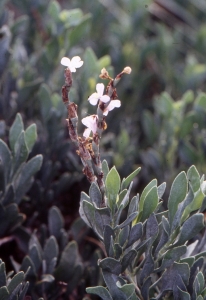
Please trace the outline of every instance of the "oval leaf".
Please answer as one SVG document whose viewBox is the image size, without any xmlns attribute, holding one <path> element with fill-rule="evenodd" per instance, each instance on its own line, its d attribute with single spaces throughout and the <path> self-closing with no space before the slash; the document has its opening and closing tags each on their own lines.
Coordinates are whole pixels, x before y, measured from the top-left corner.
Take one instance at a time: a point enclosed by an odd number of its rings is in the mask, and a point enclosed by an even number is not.
<svg viewBox="0 0 206 300">
<path fill-rule="evenodd" d="M 113 299 L 111 295 L 110 294 L 107 289 L 101 286 L 95 286 L 97 287 L 92 287 L 86 288 L 87 293 L 92 294 L 98 295 L 100 297 L 104 300 L 111 300 Z"/>
<path fill-rule="evenodd" d="M 177 242 L 174 246 L 183 244 L 187 241 L 194 237 L 194 236 L 200 232 L 200 231 L 204 226 L 204 215 L 199 213 L 192 215 L 190 218 L 185 221 L 181 229 L 179 237 Z"/>
<path fill-rule="evenodd" d="M 116 200 L 118 193 L 120 189 L 120 177 L 115 167 L 113 167 L 108 174 L 106 178 L 106 183 L 105 181 L 107 195 L 108 197 L 108 204 L 111 210 L 114 211 L 115 203 L 116 205 Z"/>
<path fill-rule="evenodd" d="M 24 129 L 24 127 L 21 115 L 18 112 L 16 116 L 16 117 L 10 129 L 9 134 L 9 143 L 12 150 L 13 151 L 14 151 L 14 147 L 17 140 L 20 134 Z"/>
<path fill-rule="evenodd" d="M 170 225 L 172 224 L 173 220 L 173 219 L 178 208 L 179 203 L 181 203 L 185 198 L 187 193 L 187 189 L 188 187 L 186 173 L 184 172 L 179 173 L 173 182 L 170 192 L 168 203 L 168 207 L 169 211 L 168 216 L 169 214 L 169 219 Z"/>
</svg>

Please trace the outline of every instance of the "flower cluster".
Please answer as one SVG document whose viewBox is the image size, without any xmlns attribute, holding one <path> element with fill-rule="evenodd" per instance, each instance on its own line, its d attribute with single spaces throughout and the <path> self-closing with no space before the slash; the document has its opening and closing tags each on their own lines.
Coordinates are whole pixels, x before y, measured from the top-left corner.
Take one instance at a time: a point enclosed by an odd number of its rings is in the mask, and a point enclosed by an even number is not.
<svg viewBox="0 0 206 300">
<path fill-rule="evenodd" d="M 103 111 L 103 116 L 107 116 L 109 111 L 113 110 L 116 107 L 121 107 L 121 101 L 117 99 L 113 100 L 112 101 L 108 95 L 104 95 L 104 90 L 105 88 L 103 83 L 98 83 L 96 86 L 96 92 L 91 95 L 88 99 L 91 105 L 96 105 L 100 102 L 102 102 L 106 104 Z M 98 116 L 96 115 L 92 115 L 82 119 L 82 123 L 88 128 L 84 131 L 83 137 L 89 137 L 91 131 L 95 134 L 97 130 L 97 124 Z M 76 72 L 76 68 L 80 68 L 83 64 L 83 62 L 79 56 L 74 56 L 71 60 L 67 57 L 63 57 L 61 60 L 61 64 L 65 66 L 70 69 L 71 72 Z M 107 72 L 105 69 L 104 70 Z M 108 72 L 107 75 L 108 77 Z"/>
<path fill-rule="evenodd" d="M 104 103 L 109 103 L 108 106 L 106 106 L 104 110 L 103 115 L 108 115 L 108 112 L 112 110 L 116 107 L 120 107 L 121 105 L 121 104 L 120 100 L 111 100 L 109 96 L 107 95 L 103 95 L 104 91 L 104 84 L 102 83 L 100 83 L 96 85 L 96 90 L 97 92 L 92 94 L 88 99 L 90 103 L 90 104 L 95 105 L 100 101 Z"/>
<path fill-rule="evenodd" d="M 83 172 L 90 183 L 95 182 L 99 186 L 102 196 L 102 200 L 101 207 L 105 207 L 106 203 L 105 189 L 100 151 L 99 147 L 102 133 L 107 127 L 105 120 L 105 116 L 107 116 L 109 111 L 121 106 L 121 103 L 117 95 L 116 87 L 124 74 L 128 74 L 132 71 L 130 67 L 124 68 L 114 79 L 110 77 L 108 72 L 104 67 L 101 71 L 100 78 L 109 80 L 109 82 L 104 93 L 105 88 L 103 83 L 98 83 L 96 86 L 96 92 L 91 94 L 91 95 L 88 99 L 91 105 L 97 105 L 97 113 L 83 118 L 82 122 L 86 127 L 82 137 L 79 137 L 78 132 L 78 120 L 77 105 L 69 100 L 69 93 L 72 86 L 72 72 L 76 72 L 76 69 L 82 67 L 83 62 L 79 56 L 76 56 L 71 59 L 63 57 L 61 61 L 62 65 L 67 66 L 64 73 L 65 79 L 65 83 L 62 87 L 62 98 L 63 102 L 67 108 L 68 116 L 67 123 L 70 137 L 77 149 L 76 152 L 80 156 L 83 166 Z"/>
<path fill-rule="evenodd" d="M 104 95 L 104 90 L 105 88 L 103 83 L 98 83 L 96 86 L 96 92 L 91 95 L 88 99 L 91 105 L 96 105 L 100 102 L 101 103 L 108 104 L 104 106 L 103 113 L 104 116 L 107 116 L 109 111 L 113 110 L 116 107 L 120 107 L 121 105 L 121 103 L 119 99 L 113 100 L 112 101 L 108 95 Z M 88 128 L 84 131 L 84 137 L 89 137 L 92 130 L 93 134 L 95 134 L 97 130 L 97 127 L 98 115 L 92 115 L 82 119 L 82 123 Z"/>
<path fill-rule="evenodd" d="M 96 86 L 96 92 L 91 95 L 88 99 L 91 105 L 97 105 L 98 103 L 99 107 L 101 107 L 103 115 L 103 116 L 107 116 L 109 111 L 110 111 L 117 107 L 117 108 L 121 106 L 121 101 L 117 99 L 112 99 L 106 94 L 104 94 L 104 90 L 105 88 L 103 83 L 98 83 Z M 87 128 L 84 132 L 83 136 L 87 138 L 90 136 L 91 132 L 94 134 L 97 132 L 98 116 L 99 115 L 93 115 L 89 116 L 82 119 L 82 122 Z M 75 56 L 70 60 L 69 58 L 65 57 L 64 56 L 61 60 L 61 64 L 65 66 L 72 72 L 76 72 L 76 68 L 80 68 L 83 64 L 83 62 L 79 56 Z M 113 80 L 109 75 L 106 69 L 104 67 L 101 71 L 100 78 L 105 79 L 109 79 L 111 83 Z M 118 79 L 121 78 L 122 73 L 130 74 L 131 72 L 131 68 L 129 67 L 125 67 L 123 71 L 119 75 Z M 115 98 L 117 97 L 112 97 Z"/>
</svg>

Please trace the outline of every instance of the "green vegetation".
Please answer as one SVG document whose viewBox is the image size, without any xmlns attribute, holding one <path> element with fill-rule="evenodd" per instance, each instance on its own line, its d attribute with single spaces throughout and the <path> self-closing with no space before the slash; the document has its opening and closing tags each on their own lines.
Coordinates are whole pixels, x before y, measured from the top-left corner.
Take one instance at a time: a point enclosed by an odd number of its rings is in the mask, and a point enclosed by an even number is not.
<svg viewBox="0 0 206 300">
<path fill-rule="evenodd" d="M 205 1 L 155 0 L 84 1 L 24 0 L 1 0 L 0 5 L 0 257 L 0 299 L 8 300 L 43 299 L 59 300 L 66 299 L 186 299 L 206 299 L 205 274 L 205 232 L 204 215 L 206 203 L 205 175 L 206 171 L 206 91 L 205 87 L 206 71 L 205 57 L 206 37 Z M 83 144 L 96 151 L 89 170 L 94 170 L 94 181 L 85 169 L 82 174 L 82 156 L 70 139 L 67 124 L 67 110 L 62 101 L 61 88 L 65 82 L 64 69 L 59 62 L 63 56 L 69 57 L 80 56 L 85 63 L 73 76 L 73 82 L 68 98 L 78 106 L 77 112 L 79 119 L 77 132 L 83 132 L 84 127 L 81 120 L 96 113 L 95 109 L 87 99 L 95 91 L 96 83 L 103 83 L 111 87 L 110 81 L 98 77 L 104 67 L 113 78 L 127 66 L 132 68 L 131 74 L 123 77 L 117 86 L 118 98 L 111 94 L 112 89 L 103 91 L 113 100 L 120 99 L 121 107 L 110 112 L 102 124 L 97 125 L 107 106 L 97 108 L 96 131 L 89 135 L 91 139 L 97 131 L 96 149 L 94 139 Z M 102 165 L 97 160 L 100 152 Z M 86 182 L 85 173 L 90 182 Z"/>
</svg>

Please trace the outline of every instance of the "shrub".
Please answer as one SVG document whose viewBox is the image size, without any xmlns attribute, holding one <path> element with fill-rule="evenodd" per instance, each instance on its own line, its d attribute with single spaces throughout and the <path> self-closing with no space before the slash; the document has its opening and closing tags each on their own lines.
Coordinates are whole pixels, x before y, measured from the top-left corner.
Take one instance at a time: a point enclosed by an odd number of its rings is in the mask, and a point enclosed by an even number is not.
<svg viewBox="0 0 206 300">
<path fill-rule="evenodd" d="M 116 85 L 129 67 L 125 69 L 113 79 L 109 75 L 106 69 L 102 69 L 100 76 L 101 78 L 110 80 L 106 88 L 106 94 L 103 95 L 104 87 L 101 83 L 96 85 L 97 93 L 93 93 L 88 99 L 92 105 L 98 104 L 96 115 L 92 115 L 82 119 L 82 123 L 87 127 L 82 137 L 78 137 L 78 116 L 77 105 L 70 101 L 68 95 L 72 82 L 72 69 L 69 62 L 65 71 L 65 84 L 62 88 L 62 98 L 68 112 L 68 126 L 71 139 L 77 148 L 84 167 L 83 171 L 91 184 L 88 195 L 82 192 L 80 203 L 80 216 L 88 226 L 92 228 L 103 244 L 105 258 L 99 260 L 98 264 L 101 269 L 106 286 L 99 286 L 87 288 L 88 293 L 95 294 L 104 299 L 160 299 L 164 297 L 175 299 L 204 299 L 206 290 L 204 278 L 204 261 L 205 251 L 200 232 L 205 228 L 204 216 L 206 193 L 204 176 L 200 176 L 194 165 L 190 167 L 187 174 L 183 171 L 176 176 L 171 188 L 168 200 L 168 211 L 163 209 L 161 200 L 166 187 L 165 182 L 158 186 L 155 178 L 144 188 L 140 198 L 138 194 L 130 200 L 130 195 L 133 178 L 139 173 L 140 167 L 122 181 L 115 167 L 110 169 L 105 159 L 101 164 L 99 148 L 99 141 L 103 131 L 106 127 L 106 116 L 111 109 L 120 106 L 116 89 Z M 124 210 L 129 203 L 126 216 Z M 192 238 L 197 239 L 189 244 Z M 195 238 L 199 234 L 199 239 Z"/>
</svg>

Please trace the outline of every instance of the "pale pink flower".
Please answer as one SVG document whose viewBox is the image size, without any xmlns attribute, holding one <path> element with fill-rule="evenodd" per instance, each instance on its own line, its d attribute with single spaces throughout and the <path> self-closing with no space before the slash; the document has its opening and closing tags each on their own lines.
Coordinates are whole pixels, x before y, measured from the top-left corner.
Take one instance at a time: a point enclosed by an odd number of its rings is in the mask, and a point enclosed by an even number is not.
<svg viewBox="0 0 206 300">
<path fill-rule="evenodd" d="M 97 104 L 99 100 L 105 103 L 106 103 L 110 101 L 110 97 L 107 95 L 103 95 L 104 91 L 104 84 L 102 83 L 98 83 L 96 86 L 96 90 L 97 92 L 92 94 L 88 99 L 90 103 L 90 104 L 95 105 Z"/>
<path fill-rule="evenodd" d="M 92 130 L 93 134 L 95 134 L 97 130 L 97 124 L 98 116 L 97 115 L 93 115 L 86 117 L 82 119 L 82 123 L 88 128 L 84 130 L 83 136 L 87 138 L 88 137 L 89 137 L 91 132 Z"/>
<path fill-rule="evenodd" d="M 83 64 L 83 62 L 79 56 L 74 56 L 71 60 L 67 57 L 63 57 L 61 60 L 61 64 L 64 66 L 68 67 L 69 68 L 71 72 L 76 72 L 76 68 L 80 68 Z"/>
<path fill-rule="evenodd" d="M 107 116 L 109 111 L 113 110 L 116 106 L 117 108 L 121 106 L 121 101 L 119 100 L 112 100 L 109 104 L 104 110 L 103 115 Z"/>
</svg>

